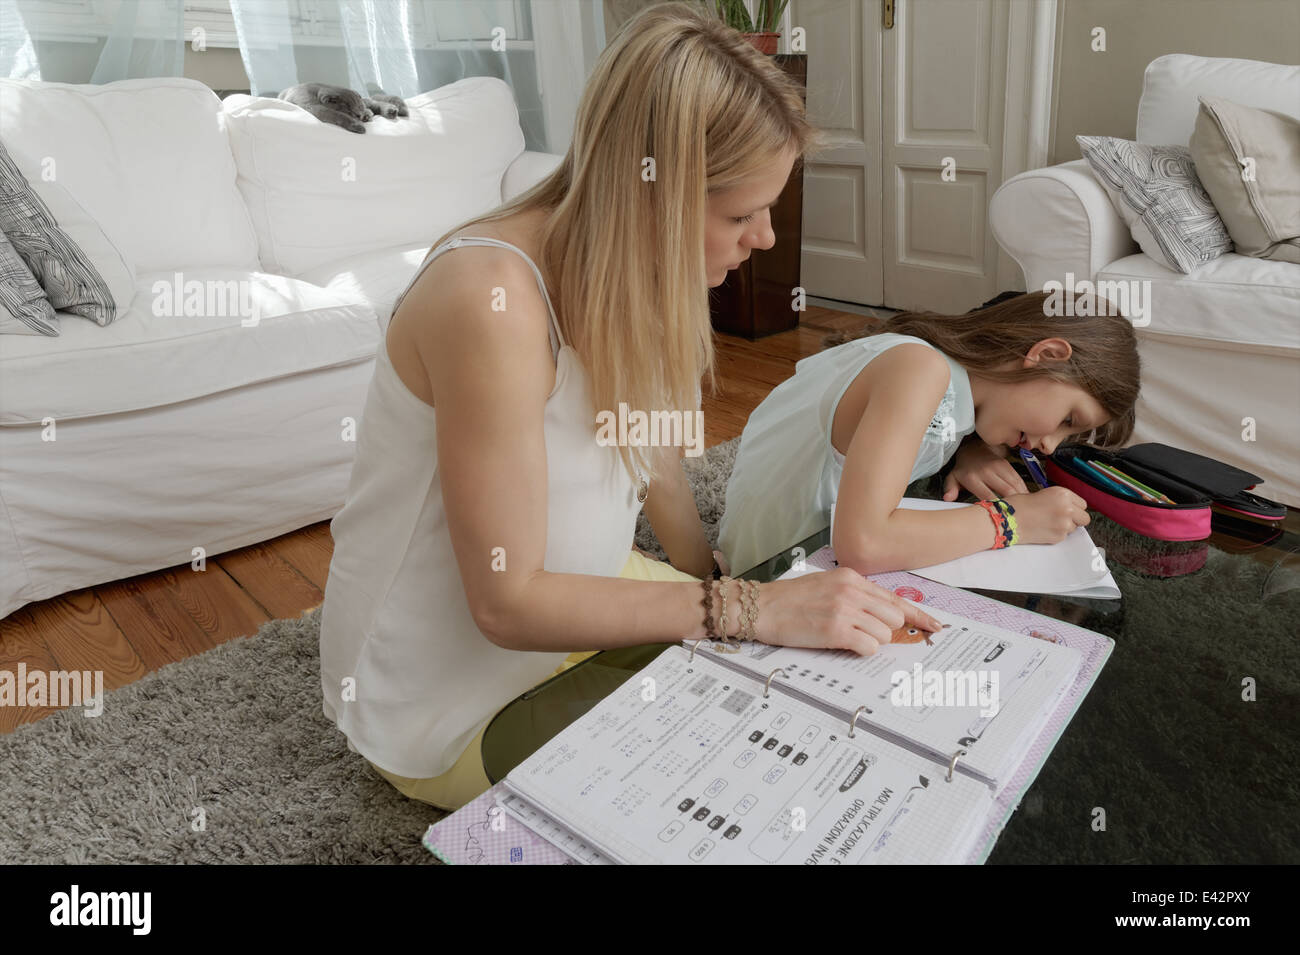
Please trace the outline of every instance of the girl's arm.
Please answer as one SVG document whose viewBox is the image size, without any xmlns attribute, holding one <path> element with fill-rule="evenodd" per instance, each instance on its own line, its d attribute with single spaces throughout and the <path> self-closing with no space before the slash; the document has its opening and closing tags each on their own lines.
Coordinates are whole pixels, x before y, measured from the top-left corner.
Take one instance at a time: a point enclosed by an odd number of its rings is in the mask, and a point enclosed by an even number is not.
<svg viewBox="0 0 1300 955">
<path fill-rule="evenodd" d="M 710 573 L 714 558 L 702 525 L 697 506 L 682 466 L 684 448 L 661 448 L 666 465 L 664 476 L 651 482 L 644 508 L 646 517 L 674 568 L 702 579 Z"/>
<path fill-rule="evenodd" d="M 394 324 L 410 320 L 410 334 L 428 377 L 436 410 L 439 474 L 450 538 L 471 613 L 478 628 L 492 643 L 508 649 L 547 651 L 595 650 L 704 637 L 702 586 L 690 582 L 647 581 L 545 571 L 548 497 L 544 415 L 555 372 L 547 335 L 547 310 L 530 267 L 513 253 L 488 247 L 457 251 L 463 273 L 452 289 L 438 288 L 430 269 L 416 282 Z M 870 654 L 905 622 L 928 628 L 939 626 L 922 609 L 849 572 L 835 571 L 761 585 L 757 639 L 789 646 L 834 647 Z M 739 581 L 728 584 L 729 634 L 738 632 Z M 492 308 L 494 287 L 505 289 L 508 308 L 500 312 Z M 588 423 L 595 441 L 595 419 Z"/>
<path fill-rule="evenodd" d="M 928 566 L 991 547 L 995 537 L 990 515 L 981 507 L 936 511 L 916 511 L 899 508 L 924 434 L 951 379 L 946 360 L 934 350 L 921 344 L 905 343 L 890 348 L 872 360 L 849 387 L 836 410 L 833 433 L 852 433 L 837 497 L 832 539 L 838 562 L 865 575 Z M 862 410 L 855 426 L 850 418 Z"/>
</svg>

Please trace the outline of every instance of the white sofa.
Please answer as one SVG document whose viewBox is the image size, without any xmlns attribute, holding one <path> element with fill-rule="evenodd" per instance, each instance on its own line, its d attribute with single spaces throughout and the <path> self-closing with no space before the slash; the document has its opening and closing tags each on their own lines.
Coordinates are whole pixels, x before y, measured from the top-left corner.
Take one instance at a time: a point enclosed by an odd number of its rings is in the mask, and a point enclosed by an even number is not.
<svg viewBox="0 0 1300 955">
<path fill-rule="evenodd" d="M 1150 280 L 1150 325 L 1136 328 L 1142 362 L 1142 387 L 1134 442 L 1156 441 L 1215 457 L 1263 477 L 1259 495 L 1300 508 L 1300 265 L 1227 253 L 1186 275 L 1170 270 L 1141 252 L 1085 159 L 1018 174 L 1000 186 L 990 204 L 990 222 L 995 238 L 1024 271 L 1027 290 L 1041 290 L 1048 281 L 1067 282 Z M 1300 66 L 1175 54 L 1158 57 L 1146 67 L 1135 136 L 1139 143 L 1188 145 L 1197 116 L 1199 94 L 1221 96 L 1240 103 L 1300 117 Z M 1250 422 L 1253 418 L 1255 441 L 1248 441 Z"/>
<path fill-rule="evenodd" d="M 531 186 L 556 166 L 561 156 L 526 151 L 511 90 L 500 79 L 474 76 L 412 99 L 409 119 L 374 121 L 365 136 L 326 126 L 289 104 L 237 95 L 221 102 L 204 84 L 185 79 L 132 80 L 98 86 L 0 80 L 0 139 L 38 193 L 46 170 L 98 224 L 135 276 L 135 296 L 106 327 L 63 312 L 60 336 L 0 335 L 0 614 L 78 588 L 178 565 L 266 539 L 333 516 L 344 500 L 374 356 L 396 299 L 438 235 L 465 219 L 495 207 Z M 220 297 L 221 289 L 239 289 L 238 306 Z"/>
</svg>

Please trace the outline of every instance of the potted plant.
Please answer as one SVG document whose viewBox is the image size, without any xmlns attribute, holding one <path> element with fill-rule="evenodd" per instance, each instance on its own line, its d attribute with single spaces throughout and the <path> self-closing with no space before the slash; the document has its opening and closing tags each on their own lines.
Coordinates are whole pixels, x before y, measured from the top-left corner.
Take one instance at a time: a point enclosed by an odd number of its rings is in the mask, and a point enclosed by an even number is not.
<svg viewBox="0 0 1300 955">
<path fill-rule="evenodd" d="M 742 33 L 760 52 L 770 55 L 776 53 L 780 33 L 776 31 L 789 0 L 756 0 L 756 14 L 752 20 L 743 0 L 714 0 L 716 13 L 726 24 Z"/>
</svg>

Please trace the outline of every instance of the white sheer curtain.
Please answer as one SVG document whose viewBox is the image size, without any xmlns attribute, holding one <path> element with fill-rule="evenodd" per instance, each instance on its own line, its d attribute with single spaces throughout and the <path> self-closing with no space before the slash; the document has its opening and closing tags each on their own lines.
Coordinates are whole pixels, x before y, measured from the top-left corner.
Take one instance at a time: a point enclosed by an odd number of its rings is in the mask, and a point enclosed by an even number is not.
<svg viewBox="0 0 1300 955">
<path fill-rule="evenodd" d="M 514 89 L 528 148 L 546 149 L 547 133 L 540 96 L 531 2 L 511 0 L 315 0 L 307 7 L 302 0 L 230 0 L 245 68 L 253 95 L 272 95 L 300 82 L 322 82 L 352 88 L 364 94 L 379 91 L 407 98 L 470 76 L 496 76 Z M 312 21 L 303 21 L 304 10 L 310 10 Z"/>
<path fill-rule="evenodd" d="M 473 76 L 496 76 L 513 89 L 527 148 L 563 152 L 570 140 L 573 115 L 587 75 L 605 41 L 602 0 L 229 0 L 229 20 L 220 0 L 91 0 L 58 4 L 49 0 L 0 0 L 0 76 L 70 83 L 104 83 L 127 78 L 185 75 L 187 5 L 193 22 L 224 26 L 227 46 L 237 41 L 251 93 L 272 96 L 296 83 L 316 81 L 349 87 L 365 94 L 378 91 L 408 97 Z M 237 74 L 220 86 L 242 88 Z"/>
<path fill-rule="evenodd" d="M 47 0 L 0 0 L 0 74 L 12 78 L 95 84 L 124 79 L 183 75 L 185 38 L 184 0 L 119 0 L 94 7 L 63 9 Z M 86 58 L 62 50 L 55 63 L 42 63 L 39 46 L 43 40 L 66 41 L 70 33 L 86 39 L 104 39 L 104 45 L 93 58 L 89 76 L 85 76 Z M 107 13 L 109 19 L 102 26 L 91 15 L 91 11 Z M 60 20 L 83 12 L 83 19 Z"/>
</svg>

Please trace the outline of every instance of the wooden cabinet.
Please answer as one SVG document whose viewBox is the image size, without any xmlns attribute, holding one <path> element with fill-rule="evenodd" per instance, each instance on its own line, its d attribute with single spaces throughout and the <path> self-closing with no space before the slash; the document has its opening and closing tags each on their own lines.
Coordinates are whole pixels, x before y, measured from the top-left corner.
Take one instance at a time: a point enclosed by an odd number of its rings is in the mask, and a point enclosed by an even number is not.
<svg viewBox="0 0 1300 955">
<path fill-rule="evenodd" d="M 729 272 L 723 285 L 710 290 L 711 319 L 715 331 L 754 339 L 792 329 L 798 325 L 800 313 L 791 307 L 794 302 L 793 291 L 800 284 L 803 196 L 802 170 L 796 168 L 770 215 L 776 243 L 770 250 L 755 249 L 748 260 Z M 774 54 L 772 58 L 783 69 L 798 81 L 806 99 L 807 54 Z"/>
</svg>

